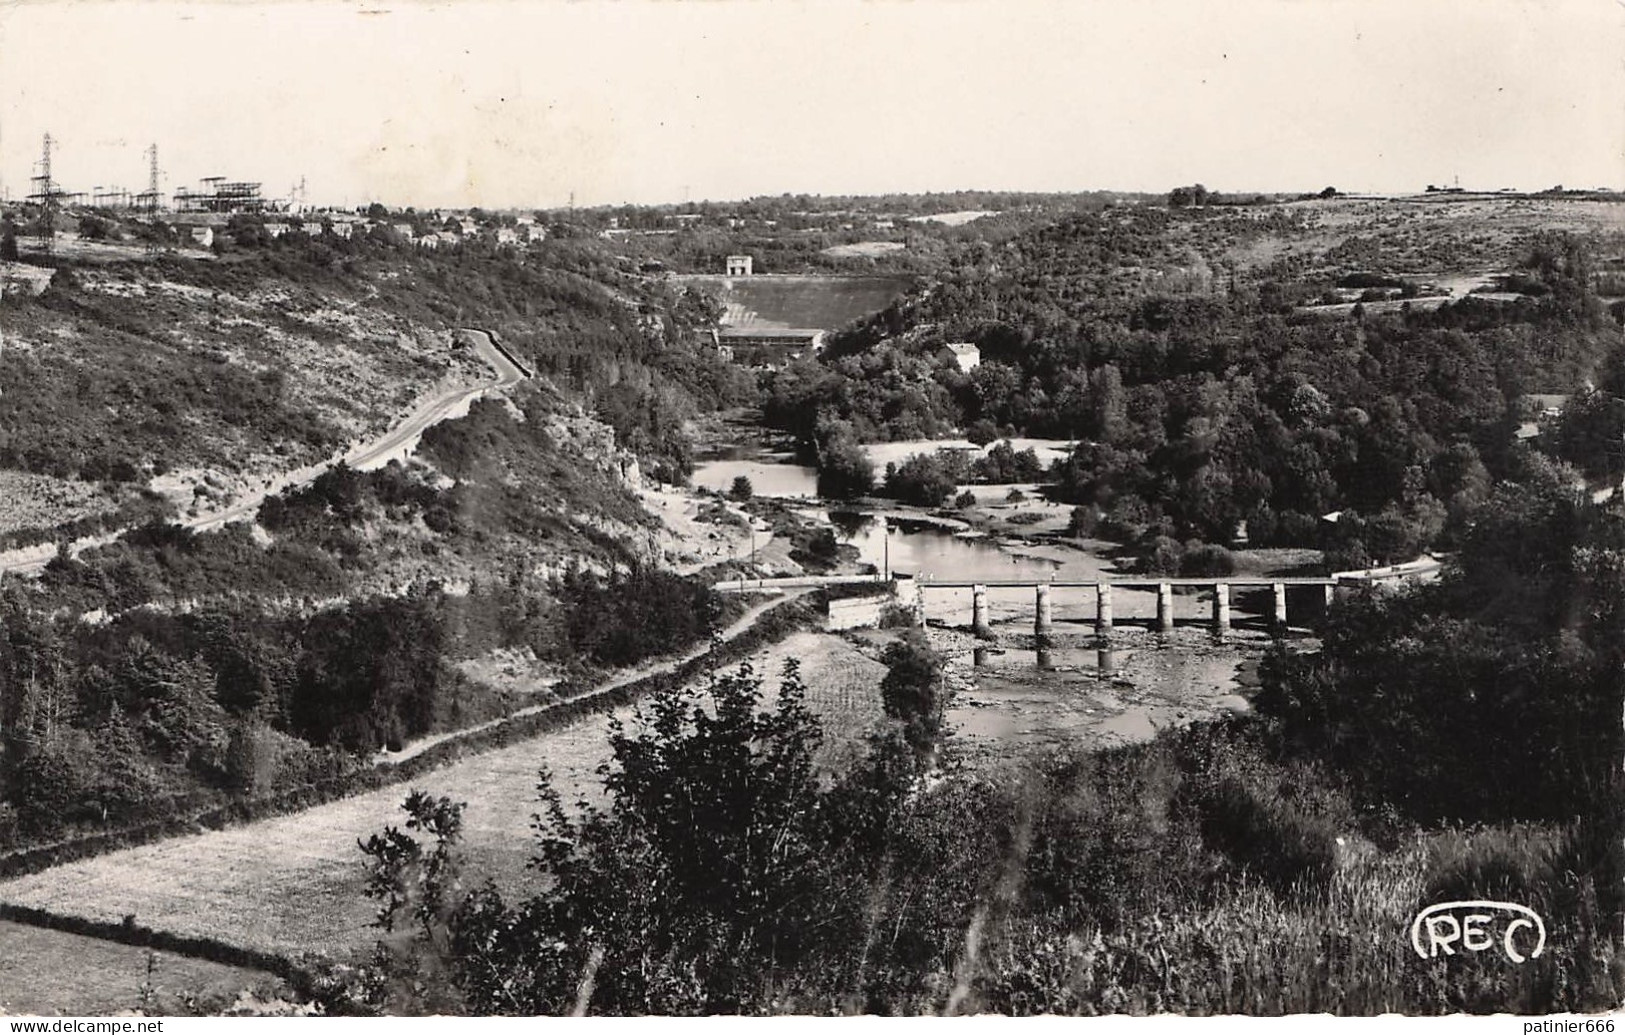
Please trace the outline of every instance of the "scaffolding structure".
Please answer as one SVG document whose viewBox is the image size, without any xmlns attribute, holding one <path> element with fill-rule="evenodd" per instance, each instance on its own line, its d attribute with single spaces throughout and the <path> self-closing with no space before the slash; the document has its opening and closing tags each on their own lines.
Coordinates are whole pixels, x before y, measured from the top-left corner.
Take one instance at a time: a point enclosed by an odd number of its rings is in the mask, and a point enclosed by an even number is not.
<svg viewBox="0 0 1625 1035">
<path fill-rule="evenodd" d="M 194 190 L 183 187 L 174 193 L 174 207 L 177 212 L 206 213 L 254 213 L 266 211 L 271 204 L 262 196 L 260 182 L 229 181 L 219 175 L 200 179 L 201 190 Z"/>
</svg>

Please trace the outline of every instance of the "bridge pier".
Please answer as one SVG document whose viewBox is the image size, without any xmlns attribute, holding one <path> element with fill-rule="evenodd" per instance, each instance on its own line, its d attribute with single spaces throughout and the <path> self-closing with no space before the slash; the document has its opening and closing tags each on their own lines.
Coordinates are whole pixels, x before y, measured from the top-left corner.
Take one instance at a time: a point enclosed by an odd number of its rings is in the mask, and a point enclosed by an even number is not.
<svg viewBox="0 0 1625 1035">
<path fill-rule="evenodd" d="M 1273 597 L 1273 604 L 1272 617 L 1275 630 L 1279 633 L 1285 633 L 1288 627 L 1286 585 L 1280 582 L 1272 583 Z"/>
<path fill-rule="evenodd" d="M 1219 582 L 1214 585 L 1213 616 L 1213 631 L 1216 637 L 1222 638 L 1231 630 L 1230 597 L 1230 587 L 1227 583 Z"/>
<path fill-rule="evenodd" d="M 1170 632 L 1174 627 L 1172 600 L 1172 586 L 1168 583 L 1158 583 L 1157 588 L 1157 627 L 1160 632 Z"/>
<path fill-rule="evenodd" d="M 1108 582 L 1100 582 L 1097 586 L 1097 613 L 1096 630 L 1097 634 L 1104 637 L 1110 633 L 1113 627 L 1112 588 Z"/>
<path fill-rule="evenodd" d="M 972 624 L 973 632 L 978 635 L 990 635 L 990 629 L 987 594 L 987 587 L 981 584 L 977 584 L 972 586 L 972 601 L 973 611 Z"/>
<path fill-rule="evenodd" d="M 1050 586 L 1044 583 L 1040 583 L 1035 586 L 1035 634 L 1041 638 L 1047 636 L 1051 630 L 1052 624 L 1052 609 L 1050 595 Z"/>
<path fill-rule="evenodd" d="M 1099 678 L 1106 679 L 1116 674 L 1116 650 L 1108 646 L 1104 646 L 1097 649 L 1097 673 Z"/>
</svg>

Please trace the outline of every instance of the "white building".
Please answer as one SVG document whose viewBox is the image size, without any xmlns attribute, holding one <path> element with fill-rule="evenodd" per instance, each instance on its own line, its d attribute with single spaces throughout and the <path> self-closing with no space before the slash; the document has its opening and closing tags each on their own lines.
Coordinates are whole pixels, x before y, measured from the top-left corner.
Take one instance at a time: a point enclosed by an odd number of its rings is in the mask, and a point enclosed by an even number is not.
<svg viewBox="0 0 1625 1035">
<path fill-rule="evenodd" d="M 979 366 L 980 360 L 980 352 L 978 347 L 973 344 L 965 342 L 945 343 L 944 348 L 953 359 L 962 373 L 967 373 Z"/>
<path fill-rule="evenodd" d="M 212 227 L 206 226 L 193 226 L 190 231 L 190 235 L 193 242 L 203 248 L 211 248 L 214 242 L 214 231 Z"/>
<path fill-rule="evenodd" d="M 747 277 L 753 275 L 753 258 L 749 255 L 731 255 L 726 258 L 725 267 L 726 275 L 730 277 Z"/>
</svg>

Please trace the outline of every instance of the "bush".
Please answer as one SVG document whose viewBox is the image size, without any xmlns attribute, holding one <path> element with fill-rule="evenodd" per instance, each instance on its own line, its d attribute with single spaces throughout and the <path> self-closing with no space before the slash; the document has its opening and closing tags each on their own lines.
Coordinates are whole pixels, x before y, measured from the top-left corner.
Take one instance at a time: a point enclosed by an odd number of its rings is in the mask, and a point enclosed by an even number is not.
<svg viewBox="0 0 1625 1035">
<path fill-rule="evenodd" d="M 1228 548 L 1212 544 L 1191 543 L 1186 545 L 1178 566 L 1179 574 L 1186 577 L 1228 576 L 1234 574 L 1236 569 L 1235 557 Z"/>
<path fill-rule="evenodd" d="M 998 427 L 991 421 L 984 418 L 975 422 L 967 429 L 966 436 L 969 441 L 978 446 L 986 446 L 998 439 Z"/>
<path fill-rule="evenodd" d="M 954 503 L 957 508 L 962 510 L 975 506 L 977 502 L 976 494 L 972 490 L 966 489 L 955 498 Z"/>
<path fill-rule="evenodd" d="M 874 480 L 873 464 L 855 440 L 841 438 L 819 451 L 817 476 L 817 494 L 830 499 L 853 499 L 867 495 L 872 491 Z"/>
<path fill-rule="evenodd" d="M 1174 575 L 1179 572 L 1183 555 L 1183 548 L 1178 541 L 1166 536 L 1157 536 L 1148 544 L 1148 548 L 1141 556 L 1139 566 L 1142 573 L 1158 575 Z"/>
<path fill-rule="evenodd" d="M 1089 537 L 1094 534 L 1100 522 L 1100 514 L 1097 508 L 1090 506 L 1076 506 L 1071 511 L 1066 532 L 1068 536 L 1079 538 Z"/>
<path fill-rule="evenodd" d="M 927 507 L 938 507 L 953 493 L 958 483 L 956 467 L 962 466 L 953 455 L 940 451 L 935 455 L 919 455 L 911 457 L 900 465 L 888 465 L 884 487 L 885 494 L 906 503 Z"/>
</svg>

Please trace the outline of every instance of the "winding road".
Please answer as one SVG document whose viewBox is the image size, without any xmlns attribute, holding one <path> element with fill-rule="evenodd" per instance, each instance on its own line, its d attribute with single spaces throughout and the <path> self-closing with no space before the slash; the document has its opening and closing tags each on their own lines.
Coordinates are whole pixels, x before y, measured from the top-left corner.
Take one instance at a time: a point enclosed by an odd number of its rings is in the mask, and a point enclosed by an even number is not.
<svg viewBox="0 0 1625 1035">
<path fill-rule="evenodd" d="M 530 376 L 484 330 L 466 329 L 457 331 L 495 371 L 494 378 L 478 386 L 443 389 L 422 402 L 398 424 L 376 438 L 356 444 L 348 452 L 321 463 L 289 471 L 240 496 L 221 508 L 177 522 L 180 526 L 198 532 L 214 530 L 234 521 L 251 519 L 265 499 L 288 489 L 305 486 L 341 461 L 358 470 L 371 470 L 411 454 L 425 429 L 444 420 L 464 416 L 474 401 L 490 393 L 507 389 Z M 0 553 L 0 576 L 10 574 L 30 576 L 39 574 L 57 553 L 54 543 Z M 75 540 L 70 548 L 74 556 L 85 550 L 109 544 L 126 533 L 129 528 Z"/>
</svg>

